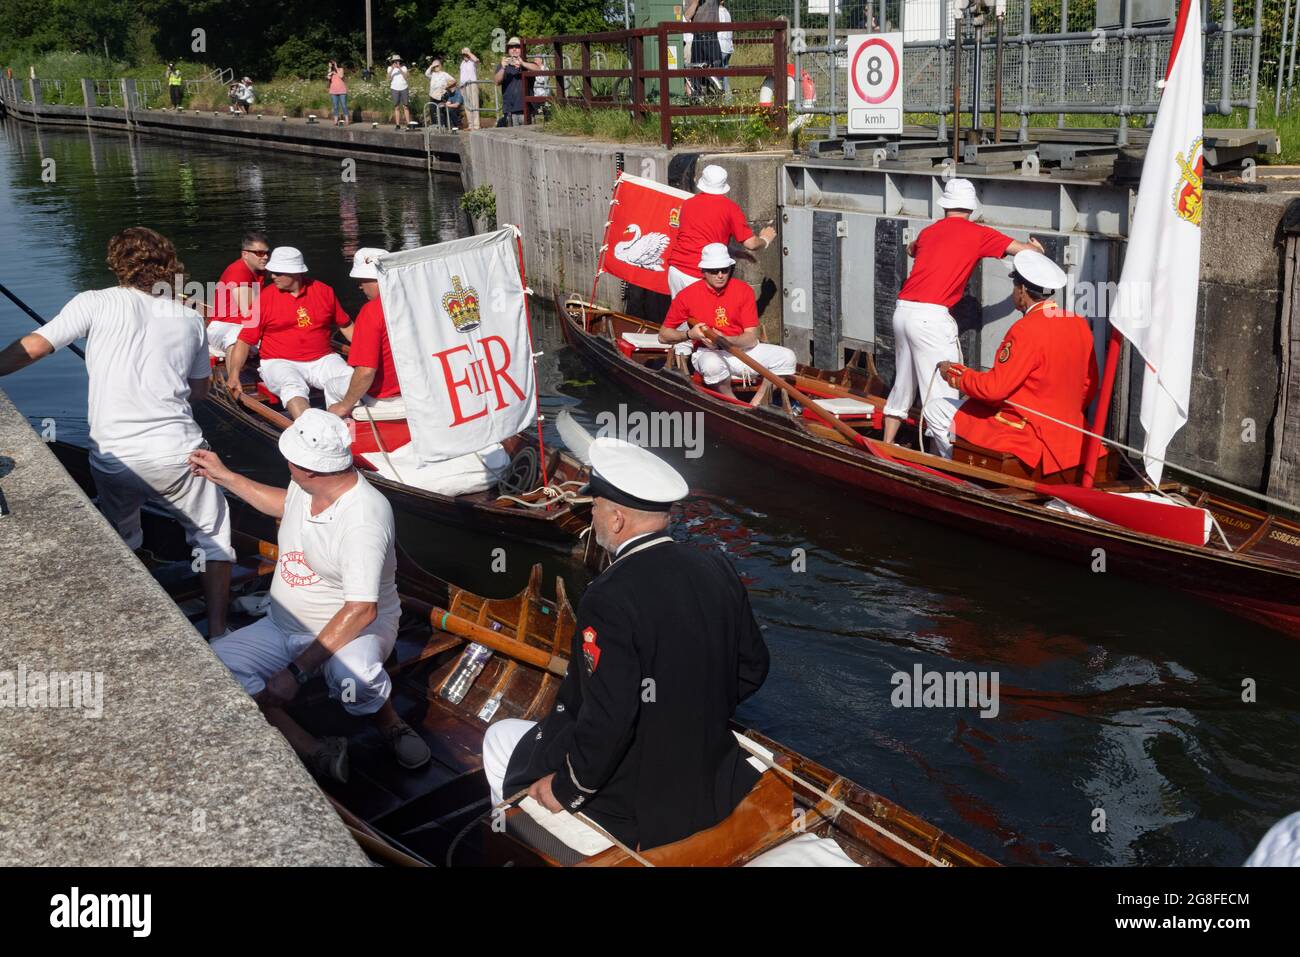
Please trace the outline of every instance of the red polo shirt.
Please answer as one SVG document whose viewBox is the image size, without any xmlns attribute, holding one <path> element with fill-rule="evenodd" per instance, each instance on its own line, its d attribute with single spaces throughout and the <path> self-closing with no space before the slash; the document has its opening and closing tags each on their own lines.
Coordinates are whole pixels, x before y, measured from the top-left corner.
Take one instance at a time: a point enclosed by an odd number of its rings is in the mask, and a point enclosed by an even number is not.
<svg viewBox="0 0 1300 957">
<path fill-rule="evenodd" d="M 711 243 L 729 243 L 732 238 L 742 243 L 754 235 L 738 205 L 724 195 L 699 192 L 683 203 L 680 212 L 680 225 L 671 247 L 669 265 L 691 276 L 700 278 L 699 263 L 703 247 Z"/>
<path fill-rule="evenodd" d="M 320 281 L 309 279 L 298 295 L 282 292 L 272 283 L 262 289 L 255 317 L 240 332 L 239 339 L 251 345 L 260 344 L 261 359 L 283 359 L 295 361 L 314 361 L 331 352 L 330 325 L 345 326 L 351 322 L 349 315 L 342 310 L 331 287 Z"/>
<path fill-rule="evenodd" d="M 241 256 L 225 268 L 220 277 L 208 321 L 241 322 L 248 314 L 238 309 L 238 289 L 245 287 L 257 287 L 263 284 L 254 271 L 248 267 Z"/>
<path fill-rule="evenodd" d="M 1013 239 L 991 228 L 960 217 L 946 217 L 924 228 L 917 237 L 913 267 L 898 296 L 902 300 L 937 304 L 949 309 L 960 300 L 974 268 L 981 257 L 1001 258 Z"/>
<path fill-rule="evenodd" d="M 751 287 L 733 276 L 721 291 L 716 291 L 704 280 L 694 283 L 681 292 L 672 302 L 664 321 L 665 328 L 676 328 L 683 323 L 693 327 L 697 323 L 705 323 L 724 335 L 732 336 L 759 326 L 755 295 Z"/>
<path fill-rule="evenodd" d="M 376 297 L 365 304 L 358 313 L 348 358 L 349 366 L 372 368 L 376 370 L 376 376 L 367 394 L 381 399 L 400 395 L 400 390 L 380 299 Z"/>
</svg>

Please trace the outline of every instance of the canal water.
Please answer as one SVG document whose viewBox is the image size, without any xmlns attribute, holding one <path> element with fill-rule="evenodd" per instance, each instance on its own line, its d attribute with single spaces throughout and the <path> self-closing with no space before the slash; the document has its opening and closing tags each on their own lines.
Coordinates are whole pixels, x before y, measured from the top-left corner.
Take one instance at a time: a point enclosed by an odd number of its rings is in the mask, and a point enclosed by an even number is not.
<svg viewBox="0 0 1300 957">
<path fill-rule="evenodd" d="M 864 502 L 718 444 L 705 435 L 698 457 L 666 449 L 697 494 L 683 513 L 677 533 L 726 550 L 749 586 L 772 656 L 771 674 L 761 692 L 741 707 L 740 719 L 888 797 L 1005 863 L 1239 864 L 1272 822 L 1300 807 L 1300 645 L 1170 591 L 1142 587 L 1113 575 L 1045 560 L 894 513 L 887 500 Z M 338 161 L 83 131 L 49 131 L 9 122 L 0 131 L 0 280 L 47 319 L 77 292 L 114 283 L 104 263 L 106 239 L 125 225 L 150 225 L 174 239 L 192 278 L 211 282 L 237 254 L 243 229 L 264 227 L 274 243 L 299 246 L 315 275 L 335 287 L 353 312 L 362 300 L 346 273 L 358 245 L 409 248 L 462 235 L 458 180 L 362 163 L 356 184 L 342 183 Z M 492 540 L 404 517 L 400 537 L 433 571 L 499 595 L 518 588 L 535 557 L 581 592 L 583 572 L 549 552 L 509 545 L 505 575 L 490 572 Z M 562 344 L 553 315 L 534 313 L 545 411 L 566 407 L 590 427 L 602 410 L 648 411 L 594 375 Z M 85 368 L 66 350 L 1 384 L 37 428 L 53 424 L 62 439 L 85 441 Z M 978 708 L 896 707 L 893 678 L 921 671 L 972 671 L 998 678 L 998 714 L 982 717 Z M 202 419 L 212 445 L 232 463 L 269 481 L 287 480 L 277 455 L 236 440 L 210 413 Z M 30 331 L 30 320 L 0 299 L 0 340 Z M 1243 701 L 1243 685 L 1254 686 L 1256 701 Z"/>
</svg>

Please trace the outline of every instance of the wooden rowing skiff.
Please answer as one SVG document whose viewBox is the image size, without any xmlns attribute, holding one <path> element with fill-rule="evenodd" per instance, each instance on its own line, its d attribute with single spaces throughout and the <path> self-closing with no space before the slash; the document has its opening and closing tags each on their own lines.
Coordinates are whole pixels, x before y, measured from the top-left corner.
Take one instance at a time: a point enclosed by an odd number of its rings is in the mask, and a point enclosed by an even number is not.
<svg viewBox="0 0 1300 957">
<path fill-rule="evenodd" d="M 498 701 L 489 719 L 537 718 L 551 709 L 567 661 L 575 618 L 559 578 L 554 600 L 540 596 L 541 566 L 534 567 L 527 589 L 511 598 L 488 599 L 450 584 L 424 571 L 399 548 L 398 588 L 404 607 L 398 641 L 386 666 L 393 679 L 393 705 L 430 746 L 434 759 L 419 771 L 402 770 L 390 759 L 371 724 L 349 717 L 315 678 L 292 706 L 295 717 L 314 734 L 342 734 L 349 738 L 351 773 L 347 785 L 329 781 L 322 785 L 357 842 L 378 862 L 391 865 L 668 866 L 726 866 L 746 864 L 766 851 L 809 836 L 832 839 L 854 863 L 869 866 L 988 866 L 996 862 L 891 801 L 751 729 L 734 726 L 781 771 L 768 768 L 745 800 L 721 824 L 673 844 L 646 850 L 611 847 L 585 858 L 561 843 L 517 807 L 494 819 L 480 757 L 487 721 L 480 716 L 490 698 Z M 194 620 L 204 617 L 197 580 L 192 574 L 182 528 L 162 510 L 146 509 L 143 524 L 152 571 Z M 231 497 L 233 540 L 238 556 L 235 589 L 262 587 L 276 558 L 274 521 Z M 507 648 L 494 653 L 461 701 L 452 703 L 440 694 L 468 645 L 466 637 L 434 626 L 434 622 L 483 627 Z M 95 494 L 86 451 L 56 442 L 52 449 L 89 495 Z"/>
<path fill-rule="evenodd" d="M 1060 508 L 1057 499 L 1088 496 L 1087 501 L 1099 501 L 1094 492 L 1033 476 L 995 470 L 1004 466 L 996 457 L 966 450 L 965 461 L 952 461 L 900 446 L 850 441 L 807 411 L 787 405 L 752 406 L 711 391 L 667 360 L 665 351 L 650 344 L 659 326 L 627 314 L 571 299 L 557 301 L 565 339 L 593 368 L 651 404 L 672 411 L 702 413 L 709 434 L 747 453 L 792 469 L 797 475 L 856 491 L 864 500 L 1058 558 L 1087 569 L 1100 548 L 1105 550 L 1106 570 L 1186 592 L 1294 638 L 1300 637 L 1300 523 L 1180 482 L 1162 482 L 1161 491 L 1209 511 L 1221 532 L 1202 545 L 1124 526 Z M 832 372 L 800 365 L 793 384 L 824 407 L 839 409 L 841 421 L 864 439 L 879 434 L 882 383 L 858 367 Z M 1111 478 L 1096 485 L 1105 493 L 1140 492 L 1146 487 L 1140 480 Z"/>
<path fill-rule="evenodd" d="M 589 474 L 583 464 L 559 447 L 546 448 L 546 471 L 550 491 L 541 486 L 537 438 L 519 434 L 502 443 L 512 463 L 500 486 L 489 491 L 451 496 L 395 481 L 369 470 L 366 477 L 387 496 L 396 509 L 485 534 L 505 536 L 565 550 L 579 559 L 595 563 L 597 551 L 585 533 L 590 524 L 590 503 L 576 494 Z M 257 392 L 256 363 L 250 362 L 243 371 L 244 390 L 237 398 L 223 387 L 214 387 L 208 403 L 215 412 L 243 435 L 273 448 L 290 420 L 268 397 Z M 376 445 L 397 430 L 405 429 L 405 422 L 379 422 L 374 433 L 359 421 L 354 449 L 368 457 L 378 457 Z M 220 362 L 214 368 L 214 378 L 221 381 L 225 375 Z"/>
</svg>

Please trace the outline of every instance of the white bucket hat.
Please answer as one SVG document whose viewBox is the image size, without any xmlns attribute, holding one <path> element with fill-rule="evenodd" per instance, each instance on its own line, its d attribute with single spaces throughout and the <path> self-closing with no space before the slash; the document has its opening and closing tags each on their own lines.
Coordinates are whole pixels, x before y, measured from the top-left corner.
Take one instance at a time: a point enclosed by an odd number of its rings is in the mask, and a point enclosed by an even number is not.
<svg viewBox="0 0 1300 957">
<path fill-rule="evenodd" d="M 710 243 L 703 247 L 699 264 L 701 270 L 711 269 L 713 270 L 726 268 L 735 265 L 735 260 L 730 256 L 727 245 L 722 243 Z"/>
<path fill-rule="evenodd" d="M 375 280 L 379 278 L 377 269 L 375 264 L 377 259 L 382 256 L 388 255 L 387 251 L 379 248 L 371 247 L 364 247 L 357 250 L 354 256 L 353 264 L 350 274 L 350 278 L 368 280 Z"/>
<path fill-rule="evenodd" d="M 954 178 L 945 183 L 943 194 L 937 203 L 940 207 L 946 209 L 953 209 L 968 210 L 975 214 L 981 207 L 974 186 L 968 179 Z"/>
<path fill-rule="evenodd" d="M 351 435 L 347 425 L 337 416 L 321 409 L 309 408 L 285 429 L 278 442 L 279 449 L 285 459 L 298 467 L 318 472 L 339 472 L 352 465 Z"/>
<path fill-rule="evenodd" d="M 266 266 L 267 273 L 298 274 L 308 272 L 302 253 L 297 248 L 284 246 L 273 249 Z"/>
<path fill-rule="evenodd" d="M 1041 291 L 1052 292 L 1066 285 L 1067 277 L 1063 270 L 1048 256 L 1031 249 L 1016 253 L 1009 265 L 1013 282 L 1020 281 Z"/>
<path fill-rule="evenodd" d="M 711 164 L 705 167 L 696 184 L 698 191 L 706 193 L 721 195 L 729 192 L 730 187 L 727 181 L 727 171 L 720 166 Z"/>
</svg>

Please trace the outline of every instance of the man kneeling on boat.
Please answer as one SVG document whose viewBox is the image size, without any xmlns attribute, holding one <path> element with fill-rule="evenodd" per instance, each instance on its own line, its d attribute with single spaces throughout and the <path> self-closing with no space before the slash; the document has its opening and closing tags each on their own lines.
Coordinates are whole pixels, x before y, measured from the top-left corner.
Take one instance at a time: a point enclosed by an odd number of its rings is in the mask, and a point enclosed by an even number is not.
<svg viewBox="0 0 1300 957">
<path fill-rule="evenodd" d="M 242 391 L 239 377 L 252 345 L 260 346 L 260 375 L 267 388 L 281 401 L 290 417 L 296 419 L 309 407 L 310 388 L 324 389 L 326 381 L 349 374 L 348 362 L 331 348 L 330 327 L 335 324 L 350 341 L 352 334 L 352 320 L 339 304 L 332 287 L 309 277 L 307 267 L 300 251 L 292 247 L 278 247 L 272 251 L 267 267 L 273 283 L 261 292 L 258 311 L 246 323 L 226 355 L 227 387 L 234 396 Z"/>
<path fill-rule="evenodd" d="M 1034 250 L 1017 252 L 1012 263 L 1013 305 L 1023 313 L 1003 338 L 994 367 L 981 373 L 947 361 L 938 363 L 939 373 L 967 399 L 939 399 L 926 404 L 924 413 L 941 455 L 951 458 L 953 435 L 987 449 L 1012 453 L 1031 470 L 1039 468 L 1044 476 L 1078 466 L 1082 463 L 1086 409 L 1099 386 L 1092 330 L 1084 318 L 1059 308 L 1051 296 L 1066 283 L 1066 274 L 1050 258 Z"/>
<path fill-rule="evenodd" d="M 733 399 L 732 376 L 751 377 L 754 372 L 734 355 L 710 347 L 704 329 L 711 328 L 728 338 L 732 345 L 744 350 L 754 360 L 778 376 L 792 376 L 797 369 L 794 351 L 779 345 L 758 342 L 759 324 L 755 294 L 750 286 L 734 277 L 735 260 L 731 257 L 725 244 L 715 243 L 705 246 L 698 264 L 704 280 L 687 286 L 672 302 L 659 333 L 660 342 L 675 344 L 678 354 L 691 355 L 692 365 L 700 374 L 706 386 Z M 765 379 L 755 400 L 756 405 L 766 396 L 767 384 Z"/>
<path fill-rule="evenodd" d="M 368 247 L 357 250 L 349 277 L 356 279 L 367 301 L 356 317 L 347 363 L 352 369 L 351 374 L 336 377 L 325 382 L 324 389 L 328 410 L 342 418 L 350 417 L 359 404 L 365 408 L 366 417 L 375 421 L 398 420 L 407 418 L 406 406 L 401 394 L 379 293 L 378 273 L 375 264 L 379 257 L 387 255 L 387 250 Z"/>
<path fill-rule="evenodd" d="M 769 657 L 743 584 L 721 552 L 675 542 L 668 533 L 671 505 L 689 493 L 685 481 L 669 465 L 643 449 L 617 439 L 599 438 L 591 446 L 592 477 L 585 491 L 593 497 L 593 532 L 613 563 L 589 585 L 578 609 L 569 665 L 552 710 L 540 723 L 503 718 L 490 726 L 484 739 L 483 764 L 494 804 L 523 788 L 548 811 L 581 811 L 627 846 L 649 848 L 676 841 L 723 821 L 755 784 L 760 774 L 747 761 L 728 725 L 738 703 L 754 693 L 766 678 Z"/>
<path fill-rule="evenodd" d="M 270 591 L 270 611 L 265 618 L 212 643 L 212 648 L 274 725 L 318 773 L 346 782 L 348 774 L 347 740 L 341 737 L 313 738 L 284 710 L 314 673 L 321 672 L 331 693 L 350 714 L 372 718 L 399 764 L 410 769 L 420 767 L 431 758 L 427 744 L 397 714 L 390 700 L 391 682 L 383 666 L 396 641 L 401 609 L 395 582 L 396 561 L 394 517 L 388 501 L 352 466 L 349 429 L 335 414 L 310 408 L 282 433 L 278 446 L 288 463 L 291 480 L 288 490 L 261 484 L 232 472 L 210 451 L 193 452 L 190 461 L 193 472 L 234 493 L 264 513 L 279 519 L 277 564 Z"/>
</svg>

